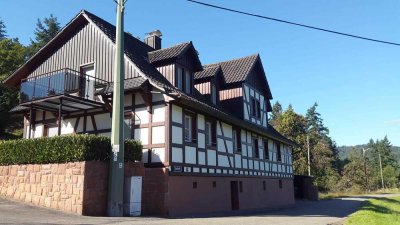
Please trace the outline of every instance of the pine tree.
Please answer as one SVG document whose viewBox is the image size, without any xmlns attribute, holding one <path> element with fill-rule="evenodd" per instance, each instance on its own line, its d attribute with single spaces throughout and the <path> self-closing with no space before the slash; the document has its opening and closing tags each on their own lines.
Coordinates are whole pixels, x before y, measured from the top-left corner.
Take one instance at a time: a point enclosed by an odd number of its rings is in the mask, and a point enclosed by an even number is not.
<svg viewBox="0 0 400 225">
<path fill-rule="evenodd" d="M 1 19 L 0 22 L 0 40 L 2 40 L 6 38 L 7 37 L 6 34 L 6 28 L 4 23 Z"/>
<path fill-rule="evenodd" d="M 27 56 L 28 58 L 35 54 L 38 50 L 48 43 L 52 38 L 54 38 L 61 28 L 59 22 L 57 21 L 57 17 L 54 17 L 51 13 L 50 17 L 46 18 L 43 19 L 43 23 L 39 18 L 37 22 L 37 27 L 36 27 L 34 32 L 35 36 L 35 40 L 31 39 L 31 43 L 29 47 L 28 46 L 28 51 Z"/>
</svg>

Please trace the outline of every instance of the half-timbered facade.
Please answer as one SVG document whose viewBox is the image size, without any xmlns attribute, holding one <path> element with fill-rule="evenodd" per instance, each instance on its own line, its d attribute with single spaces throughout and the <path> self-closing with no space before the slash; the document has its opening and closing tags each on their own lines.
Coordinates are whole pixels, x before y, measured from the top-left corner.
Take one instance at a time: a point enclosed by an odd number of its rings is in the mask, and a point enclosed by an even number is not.
<svg viewBox="0 0 400 225">
<path fill-rule="evenodd" d="M 189 213 L 265 207 L 275 207 L 292 204 L 294 200 L 293 187 L 292 149 L 294 143 L 277 132 L 268 122 L 272 96 L 259 55 L 254 55 L 209 65 L 202 65 L 193 43 L 189 42 L 166 48 L 161 48 L 161 33 L 157 31 L 149 34 L 143 42 L 125 33 L 125 81 L 124 85 L 125 95 L 124 107 L 125 111 L 124 138 L 140 140 L 144 146 L 142 162 L 149 168 L 164 168 L 166 172 L 162 185 L 166 185 L 168 190 L 160 194 L 165 207 L 157 212 L 171 215 Z M 108 136 L 111 132 L 112 81 L 113 59 L 115 48 L 115 26 L 86 11 L 82 11 L 45 46 L 4 82 L 11 86 L 21 86 L 21 104 L 11 111 L 24 113 L 24 138 L 34 138 L 85 133 Z"/>
</svg>

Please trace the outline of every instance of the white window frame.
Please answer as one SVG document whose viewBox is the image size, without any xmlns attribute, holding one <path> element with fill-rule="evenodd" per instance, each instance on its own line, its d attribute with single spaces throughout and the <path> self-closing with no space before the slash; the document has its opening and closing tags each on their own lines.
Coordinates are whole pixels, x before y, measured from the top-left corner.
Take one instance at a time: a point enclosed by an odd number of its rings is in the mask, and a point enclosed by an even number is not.
<svg viewBox="0 0 400 225">
<path fill-rule="evenodd" d="M 192 116 L 186 115 L 184 117 L 184 138 L 185 142 L 192 142 L 192 120 L 193 120 Z"/>
<path fill-rule="evenodd" d="M 205 125 L 205 129 L 206 143 L 207 146 L 212 146 L 212 123 L 210 121 L 206 121 Z"/>
</svg>

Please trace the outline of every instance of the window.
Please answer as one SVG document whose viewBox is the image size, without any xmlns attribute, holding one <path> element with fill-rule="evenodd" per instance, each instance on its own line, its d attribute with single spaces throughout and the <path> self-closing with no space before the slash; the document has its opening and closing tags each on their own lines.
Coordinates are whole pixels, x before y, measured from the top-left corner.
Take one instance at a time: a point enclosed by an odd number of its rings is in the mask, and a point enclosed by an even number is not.
<svg viewBox="0 0 400 225">
<path fill-rule="evenodd" d="M 131 139 L 132 137 L 132 121 L 131 116 L 125 116 L 124 121 L 124 139 Z"/>
<path fill-rule="evenodd" d="M 255 158 L 259 158 L 259 149 L 258 140 L 257 138 L 253 138 L 253 150 L 254 156 Z"/>
<path fill-rule="evenodd" d="M 269 158 L 269 151 L 268 144 L 268 140 L 264 140 L 263 142 L 264 152 L 264 158 L 268 160 Z"/>
<path fill-rule="evenodd" d="M 260 118 L 261 116 L 261 114 L 260 101 L 255 99 L 254 97 L 251 97 L 250 102 L 251 114 L 253 117 Z"/>
<path fill-rule="evenodd" d="M 211 87 L 211 101 L 213 104 L 217 104 L 217 90 L 215 84 L 212 84 Z"/>
<path fill-rule="evenodd" d="M 191 94 L 192 86 L 191 79 L 192 77 L 190 71 L 186 70 L 185 73 L 185 93 L 187 94 Z"/>
<path fill-rule="evenodd" d="M 215 122 L 207 121 L 206 121 L 205 125 L 206 145 L 209 146 L 216 146 L 216 129 Z"/>
<path fill-rule="evenodd" d="M 281 190 L 283 186 L 282 181 L 283 180 L 279 180 L 279 187 Z"/>
<path fill-rule="evenodd" d="M 238 129 L 234 129 L 232 130 L 233 146 L 233 150 L 239 152 L 241 152 L 241 139 L 240 130 Z"/>
<path fill-rule="evenodd" d="M 215 188 L 216 188 L 216 181 L 213 181 L 212 183 L 212 187 Z"/>
<path fill-rule="evenodd" d="M 196 123 L 195 116 L 192 114 L 188 114 L 190 113 L 184 115 L 184 138 L 185 142 L 195 142 L 196 140 Z"/>
<path fill-rule="evenodd" d="M 281 152 L 281 148 L 280 143 L 276 143 L 277 157 L 277 161 L 282 161 Z"/>
<path fill-rule="evenodd" d="M 197 182 L 193 182 L 193 189 L 197 189 Z"/>
<path fill-rule="evenodd" d="M 242 193 L 243 191 L 243 185 L 242 181 L 239 181 L 239 192 Z"/>
<path fill-rule="evenodd" d="M 175 85 L 179 90 L 183 90 L 183 68 L 177 68 L 176 78 L 175 81 Z"/>
<path fill-rule="evenodd" d="M 265 192 L 266 188 L 266 181 L 263 181 L 263 189 Z"/>
</svg>

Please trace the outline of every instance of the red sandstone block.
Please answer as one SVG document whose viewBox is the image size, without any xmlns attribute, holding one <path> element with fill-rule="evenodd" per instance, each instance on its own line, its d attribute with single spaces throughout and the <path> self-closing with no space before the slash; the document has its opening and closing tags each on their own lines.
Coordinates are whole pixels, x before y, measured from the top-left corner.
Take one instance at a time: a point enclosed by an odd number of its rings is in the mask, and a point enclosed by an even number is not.
<svg viewBox="0 0 400 225">
<path fill-rule="evenodd" d="M 66 165 L 64 164 L 59 164 L 57 167 L 57 174 L 61 175 L 66 174 Z"/>
</svg>

